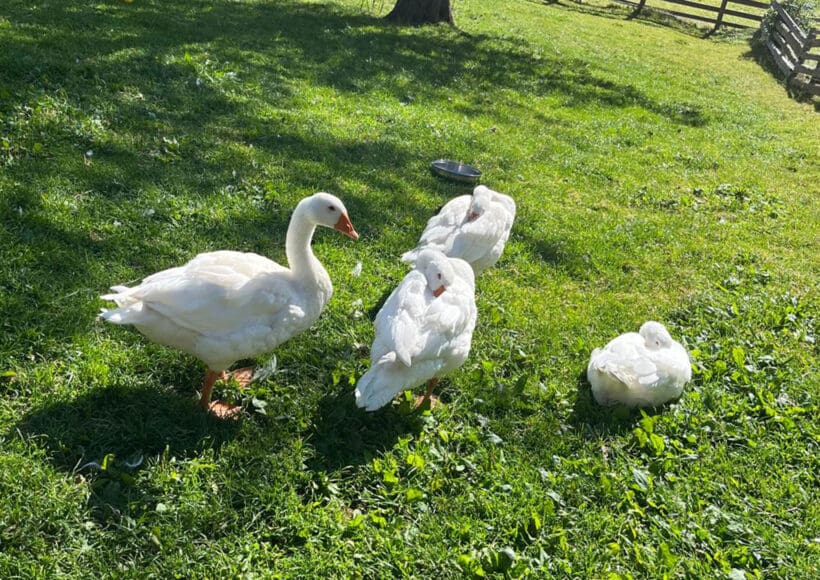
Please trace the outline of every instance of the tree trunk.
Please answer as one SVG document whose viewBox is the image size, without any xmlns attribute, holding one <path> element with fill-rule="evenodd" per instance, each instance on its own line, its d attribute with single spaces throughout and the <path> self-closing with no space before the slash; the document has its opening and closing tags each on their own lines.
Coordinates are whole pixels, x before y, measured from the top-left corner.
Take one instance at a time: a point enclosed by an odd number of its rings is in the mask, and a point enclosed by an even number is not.
<svg viewBox="0 0 820 580">
<path fill-rule="evenodd" d="M 387 21 L 404 25 L 419 25 L 431 23 L 446 22 L 454 26 L 454 21 L 451 9 L 450 0 L 396 0 L 396 4 L 392 10 L 385 18 Z"/>
</svg>

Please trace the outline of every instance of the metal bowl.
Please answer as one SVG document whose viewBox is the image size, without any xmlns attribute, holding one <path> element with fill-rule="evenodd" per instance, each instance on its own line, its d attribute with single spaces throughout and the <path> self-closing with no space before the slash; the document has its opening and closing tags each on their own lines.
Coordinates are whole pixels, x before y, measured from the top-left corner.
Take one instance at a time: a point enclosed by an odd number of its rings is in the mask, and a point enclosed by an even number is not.
<svg viewBox="0 0 820 580">
<path fill-rule="evenodd" d="M 477 183 L 481 176 L 481 171 L 474 167 L 457 161 L 442 159 L 431 161 L 430 168 L 434 173 L 443 177 L 457 181 L 468 183 Z"/>
</svg>

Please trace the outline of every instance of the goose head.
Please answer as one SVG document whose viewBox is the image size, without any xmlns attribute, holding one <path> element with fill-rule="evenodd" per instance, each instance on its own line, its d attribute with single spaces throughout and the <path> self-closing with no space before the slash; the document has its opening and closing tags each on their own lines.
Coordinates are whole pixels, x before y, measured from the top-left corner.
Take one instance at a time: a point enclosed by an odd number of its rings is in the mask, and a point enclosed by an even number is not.
<svg viewBox="0 0 820 580">
<path fill-rule="evenodd" d="M 492 190 L 483 185 L 479 185 L 474 189 L 470 206 L 467 213 L 467 221 L 474 221 L 486 212 L 490 206 L 492 201 Z"/>
<path fill-rule="evenodd" d="M 359 237 L 353 226 L 343 202 L 335 196 L 324 192 L 320 192 L 303 199 L 297 206 L 297 211 L 304 214 L 309 222 L 318 225 L 331 228 L 355 240 Z"/>
<path fill-rule="evenodd" d="M 416 263 L 416 268 L 424 274 L 427 280 L 428 287 L 436 298 L 438 297 L 450 287 L 456 278 L 456 273 L 449 259 L 443 253 L 433 250 L 425 250 L 420 253 Z"/>
<path fill-rule="evenodd" d="M 639 334 L 644 338 L 647 348 L 652 349 L 668 348 L 675 342 L 665 327 L 660 323 L 653 321 L 648 321 L 640 327 Z"/>
</svg>

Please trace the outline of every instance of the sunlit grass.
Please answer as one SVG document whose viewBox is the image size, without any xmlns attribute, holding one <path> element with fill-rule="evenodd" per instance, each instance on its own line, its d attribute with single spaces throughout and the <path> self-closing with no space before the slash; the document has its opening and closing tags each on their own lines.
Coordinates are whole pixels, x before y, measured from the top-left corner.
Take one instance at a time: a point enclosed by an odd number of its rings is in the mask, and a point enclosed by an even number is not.
<svg viewBox="0 0 820 580">
<path fill-rule="evenodd" d="M 464 576 L 691 577 L 818 575 L 817 404 L 818 157 L 820 126 L 812 106 L 795 102 L 749 55 L 746 44 L 708 41 L 681 30 L 533 2 L 465 0 L 454 5 L 459 29 L 386 27 L 377 16 L 390 6 L 339 2 L 11 2 L 0 17 L 0 464 L 0 577 L 107 576 L 460 577 Z M 322 229 L 313 244 L 335 283 L 335 295 L 315 327 L 277 349 L 278 371 L 245 394 L 226 387 L 218 394 L 247 402 L 247 419 L 226 425 L 199 413 L 193 403 L 203 368 L 190 357 L 149 343 L 136 332 L 95 321 L 105 289 L 181 263 L 200 252 L 221 249 L 255 251 L 284 263 L 284 230 L 297 200 L 320 189 L 342 197 L 362 238 L 357 243 Z M 478 165 L 487 185 L 517 199 L 519 215 L 504 257 L 478 280 L 479 321 L 468 363 L 443 384 L 443 405 L 431 415 L 406 414 L 401 404 L 373 415 L 356 410 L 350 392 L 368 364 L 361 345 L 369 344 L 377 306 L 406 272 L 398 257 L 414 245 L 429 216 L 449 198 L 470 190 L 432 176 L 427 163 L 444 156 Z M 590 350 L 649 319 L 662 320 L 692 354 L 695 376 L 679 404 L 645 413 L 595 407 L 583 374 Z"/>
</svg>

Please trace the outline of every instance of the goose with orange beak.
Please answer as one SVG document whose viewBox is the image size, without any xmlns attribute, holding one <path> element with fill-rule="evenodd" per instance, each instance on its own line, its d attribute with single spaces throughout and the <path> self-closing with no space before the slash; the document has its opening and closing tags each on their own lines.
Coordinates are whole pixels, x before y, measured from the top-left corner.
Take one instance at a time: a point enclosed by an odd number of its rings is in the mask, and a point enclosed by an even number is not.
<svg viewBox="0 0 820 580">
<path fill-rule="evenodd" d="M 432 392 L 439 379 L 461 366 L 469 354 L 476 317 L 474 274 L 469 264 L 459 258 L 450 258 L 435 249 L 420 252 L 413 269 L 390 295 L 375 319 L 375 339 L 371 349 L 371 367 L 358 381 L 355 391 L 356 405 L 371 412 L 388 404 L 399 393 L 427 382 L 427 392 L 421 403 L 432 402 Z"/>
<path fill-rule="evenodd" d="M 332 294 L 332 284 L 327 272 L 312 252 L 311 241 L 317 226 L 332 228 L 355 240 L 358 235 L 341 200 L 327 193 L 317 193 L 301 200 L 294 211 L 286 235 L 286 251 L 289 268 L 257 254 L 231 251 L 221 251 L 199 254 L 183 266 L 162 271 L 146 278 L 135 287 L 116 286 L 102 298 L 116 303 L 117 307 L 101 312 L 101 318 L 115 324 L 131 324 L 152 341 L 179 349 L 202 360 L 207 368 L 199 402 L 201 407 L 220 417 L 234 416 L 239 409 L 210 399 L 215 382 L 227 377 L 226 370 L 238 360 L 252 358 L 271 351 L 280 344 L 310 327 L 320 315 Z M 241 369 L 231 374 L 241 387 L 252 379 L 252 369 Z"/>
<path fill-rule="evenodd" d="M 403 261 L 412 263 L 416 261 L 421 251 L 425 249 L 435 249 L 448 256 L 461 258 L 471 265 L 476 275 L 495 264 L 502 254 L 515 218 L 516 208 L 514 200 L 510 197 L 492 190 L 480 184 L 474 190 L 472 195 L 465 195 L 454 198 L 429 220 L 415 249 L 405 253 L 402 257 Z"/>
</svg>

